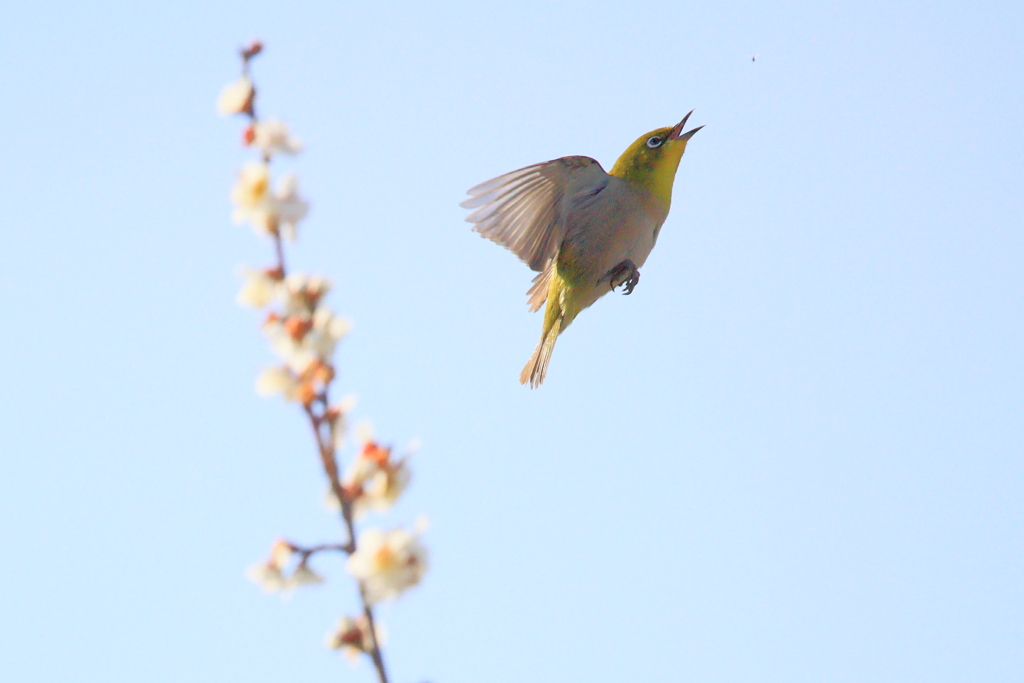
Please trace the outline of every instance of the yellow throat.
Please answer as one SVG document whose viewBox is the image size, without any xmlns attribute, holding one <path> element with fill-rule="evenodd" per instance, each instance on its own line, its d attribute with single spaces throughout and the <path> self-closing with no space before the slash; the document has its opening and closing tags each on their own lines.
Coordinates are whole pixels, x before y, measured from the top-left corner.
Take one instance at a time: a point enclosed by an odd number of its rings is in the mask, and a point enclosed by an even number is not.
<svg viewBox="0 0 1024 683">
<path fill-rule="evenodd" d="M 672 190 L 675 176 L 688 141 L 702 126 L 682 134 L 682 130 L 692 110 L 680 123 L 673 127 L 659 128 L 640 137 L 625 150 L 615 163 L 609 173 L 614 176 L 622 178 L 650 192 L 663 202 L 667 211 L 671 204 Z"/>
</svg>

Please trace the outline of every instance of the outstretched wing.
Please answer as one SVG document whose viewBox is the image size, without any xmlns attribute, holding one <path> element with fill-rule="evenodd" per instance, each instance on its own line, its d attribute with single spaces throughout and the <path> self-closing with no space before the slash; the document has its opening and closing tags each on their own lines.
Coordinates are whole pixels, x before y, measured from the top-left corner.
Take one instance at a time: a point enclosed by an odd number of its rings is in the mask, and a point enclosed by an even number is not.
<svg viewBox="0 0 1024 683">
<path fill-rule="evenodd" d="M 564 236 L 564 216 L 567 209 L 580 199 L 596 195 L 609 183 L 609 177 L 596 160 L 583 156 L 570 156 L 526 167 L 498 177 L 471 188 L 468 193 L 471 197 L 460 204 L 463 208 L 477 209 L 465 219 L 475 224 L 473 230 L 507 248 L 536 271 L 543 271 L 555 254 Z"/>
</svg>

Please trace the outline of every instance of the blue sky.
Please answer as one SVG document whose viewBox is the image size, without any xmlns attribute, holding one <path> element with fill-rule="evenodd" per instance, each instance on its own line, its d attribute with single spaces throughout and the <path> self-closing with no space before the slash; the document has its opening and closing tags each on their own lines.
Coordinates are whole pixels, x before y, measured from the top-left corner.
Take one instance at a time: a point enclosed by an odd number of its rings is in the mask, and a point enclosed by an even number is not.
<svg viewBox="0 0 1024 683">
<path fill-rule="evenodd" d="M 355 322 L 339 353 L 339 389 L 359 395 L 358 415 L 396 446 L 420 438 L 412 488 L 383 526 L 428 515 L 432 568 L 422 586 L 382 611 L 395 681 L 1003 681 L 1024 677 L 1023 279 L 1024 13 L 1012 3 L 667 4 L 663 3 L 165 3 L 100 3 L 9 7 L 0 28 L 0 122 L 8 133 L 0 176 L 0 274 L 8 321 L 0 359 L 0 507 L 6 587 L 0 594 L 0 670 L 7 681 L 373 680 L 369 666 L 354 670 L 320 645 L 325 631 L 353 606 L 352 585 L 330 557 L 316 566 L 332 580 L 285 603 L 262 595 L 241 574 L 280 534 L 304 543 L 338 538 L 337 520 L 322 508 L 323 482 L 300 414 L 251 390 L 256 372 L 273 359 L 258 332 L 258 315 L 235 306 L 236 266 L 269 261 L 269 247 L 229 221 L 228 190 L 243 159 L 238 123 L 217 118 L 213 99 L 237 71 L 234 49 L 255 36 L 268 46 L 254 66 L 264 114 L 284 118 L 308 150 L 288 164 L 314 205 L 291 261 L 335 280 L 330 304 Z M 631 140 L 694 109 L 695 136 L 679 169 L 672 212 L 632 297 L 608 296 L 580 316 L 559 342 L 545 386 L 531 393 L 516 380 L 539 335 L 540 317 L 524 307 L 531 273 L 510 254 L 471 233 L 458 204 L 468 187 L 506 171 L 561 155 L 589 154 L 608 167 Z"/>
</svg>

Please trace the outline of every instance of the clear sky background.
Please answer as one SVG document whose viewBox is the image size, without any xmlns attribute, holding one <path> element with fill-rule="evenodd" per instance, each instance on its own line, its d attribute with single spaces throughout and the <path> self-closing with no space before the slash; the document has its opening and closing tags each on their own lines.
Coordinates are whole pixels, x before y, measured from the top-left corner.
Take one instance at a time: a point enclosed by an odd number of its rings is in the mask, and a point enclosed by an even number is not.
<svg viewBox="0 0 1024 683">
<path fill-rule="evenodd" d="M 1024 16 L 1019 3 L 868 2 L 837 3 L 293 3 L 9 3 L 0 22 L 0 123 L 6 132 L 0 169 L 0 283 L 5 299 L 0 391 L 0 677 L 5 681 L 372 681 L 321 645 L 328 628 L 354 605 L 353 586 L 333 557 L 316 564 L 332 580 L 283 604 L 242 577 L 278 535 L 306 543 L 340 537 L 336 518 L 321 506 L 324 483 L 298 410 L 254 395 L 254 375 L 271 360 L 254 313 L 235 306 L 236 266 L 269 262 L 269 246 L 230 222 L 229 190 L 241 161 L 240 122 L 216 117 L 214 98 L 237 73 L 236 47 L 257 36 L 268 46 L 254 67 L 263 114 L 285 118 L 308 151 L 279 168 L 295 170 L 314 206 L 290 261 L 336 281 L 329 302 L 355 324 L 339 354 L 339 389 L 361 397 L 356 413 L 396 446 L 421 438 L 411 491 L 382 526 L 428 516 L 432 567 L 422 586 L 380 611 L 390 633 L 386 653 L 396 683 L 567 681 L 1008 681 L 1024 679 L 1024 278 Z M 588 154 L 608 166 L 640 133 L 676 122 L 693 107 L 696 134 L 679 169 L 672 212 L 633 296 L 605 296 L 560 339 L 545 386 L 529 392 L 516 379 L 538 338 L 541 318 L 524 307 L 532 273 L 505 250 L 472 234 L 458 205 L 472 184 L 559 155 Z"/>
</svg>

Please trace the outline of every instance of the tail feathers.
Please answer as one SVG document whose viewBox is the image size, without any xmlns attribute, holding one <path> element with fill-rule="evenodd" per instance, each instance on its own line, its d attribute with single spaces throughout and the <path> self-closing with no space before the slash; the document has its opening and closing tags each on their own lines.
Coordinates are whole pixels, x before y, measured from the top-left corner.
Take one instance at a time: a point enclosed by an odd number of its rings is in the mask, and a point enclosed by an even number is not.
<svg viewBox="0 0 1024 683">
<path fill-rule="evenodd" d="M 561 329 L 562 316 L 559 316 L 541 339 L 533 354 L 523 369 L 520 375 L 520 383 L 525 385 L 528 381 L 531 388 L 539 387 L 544 381 L 549 363 L 556 341 Z"/>
</svg>

